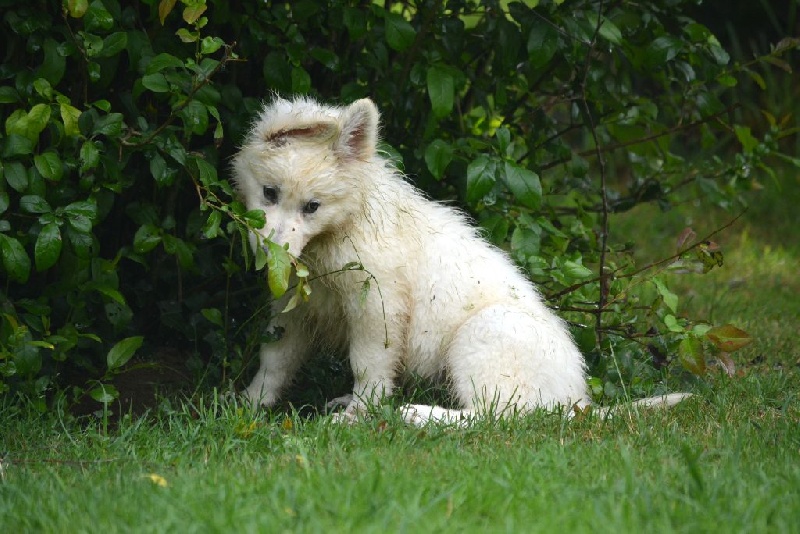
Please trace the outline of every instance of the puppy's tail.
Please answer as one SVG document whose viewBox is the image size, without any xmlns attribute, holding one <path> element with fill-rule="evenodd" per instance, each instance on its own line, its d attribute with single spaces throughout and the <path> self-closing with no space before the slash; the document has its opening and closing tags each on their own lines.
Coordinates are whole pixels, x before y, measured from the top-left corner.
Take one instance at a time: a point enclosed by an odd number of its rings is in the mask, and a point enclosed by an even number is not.
<svg viewBox="0 0 800 534">
<path fill-rule="evenodd" d="M 630 403 L 623 403 L 615 406 L 603 407 L 593 407 L 593 411 L 601 416 L 614 415 L 624 409 L 633 408 L 668 408 L 677 404 L 691 397 L 692 393 L 671 393 L 660 396 L 656 396 L 637 400 Z"/>
</svg>

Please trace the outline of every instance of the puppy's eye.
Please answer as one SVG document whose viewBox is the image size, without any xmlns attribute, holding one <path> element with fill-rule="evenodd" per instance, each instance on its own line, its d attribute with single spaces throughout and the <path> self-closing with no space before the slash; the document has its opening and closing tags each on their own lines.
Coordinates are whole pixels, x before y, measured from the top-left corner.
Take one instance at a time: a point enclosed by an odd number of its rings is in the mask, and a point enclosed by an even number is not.
<svg viewBox="0 0 800 534">
<path fill-rule="evenodd" d="M 263 186 L 263 194 L 264 198 L 269 204 L 273 204 L 277 203 L 278 199 L 278 188 L 273 186 Z"/>
<path fill-rule="evenodd" d="M 311 214 L 317 211 L 317 210 L 320 206 L 320 202 L 316 200 L 312 200 L 305 204 L 303 208 L 303 213 L 306 214 Z"/>
</svg>

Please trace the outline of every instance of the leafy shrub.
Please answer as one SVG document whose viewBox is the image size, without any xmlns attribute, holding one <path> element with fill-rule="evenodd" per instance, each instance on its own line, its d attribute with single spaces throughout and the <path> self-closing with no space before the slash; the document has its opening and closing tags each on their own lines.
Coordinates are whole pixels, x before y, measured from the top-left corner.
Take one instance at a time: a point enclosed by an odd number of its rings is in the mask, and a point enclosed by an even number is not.
<svg viewBox="0 0 800 534">
<path fill-rule="evenodd" d="M 786 121 L 772 115 L 760 131 L 739 121 L 737 84 L 746 79 L 765 87 L 763 71 L 797 46 L 797 40 L 784 39 L 767 55 L 745 64 L 733 63 L 712 32 L 682 13 L 683 2 L 617 3 L 584 0 L 510 2 L 463 0 L 371 3 L 358 1 L 270 3 L 193 0 L 147 0 L 131 4 L 115 0 L 5 1 L 2 24 L 6 52 L 0 68 L 0 155 L 0 246 L 4 279 L 0 292 L 0 389 L 24 393 L 44 406 L 45 392 L 55 391 L 73 398 L 87 391 L 104 404 L 116 397 L 111 381 L 139 348 L 179 347 L 187 353 L 187 366 L 216 386 L 238 378 L 265 333 L 264 277 L 247 272 L 246 227 L 264 225 L 263 214 L 247 212 L 227 184 L 227 162 L 249 121 L 269 92 L 308 93 L 335 102 L 371 96 L 383 111 L 386 148 L 419 186 L 438 198 L 452 199 L 473 213 L 491 240 L 509 251 L 575 327 L 576 338 L 592 364 L 594 392 L 614 396 L 620 383 L 651 384 L 666 354 L 679 354 L 690 371 L 702 372 L 707 350 L 723 351 L 747 341 L 745 332 L 717 328 L 679 316 L 676 297 L 651 269 L 633 266 L 629 248 L 615 249 L 609 245 L 609 215 L 648 201 L 667 209 L 677 198 L 695 197 L 709 204 L 735 206 L 740 192 L 751 187 L 769 155 L 799 164 L 777 149 Z M 707 269 L 722 263 L 721 252 L 687 232 L 677 250 L 658 269 L 678 259 Z M 269 289 L 286 290 L 288 270 L 272 269 Z"/>
</svg>

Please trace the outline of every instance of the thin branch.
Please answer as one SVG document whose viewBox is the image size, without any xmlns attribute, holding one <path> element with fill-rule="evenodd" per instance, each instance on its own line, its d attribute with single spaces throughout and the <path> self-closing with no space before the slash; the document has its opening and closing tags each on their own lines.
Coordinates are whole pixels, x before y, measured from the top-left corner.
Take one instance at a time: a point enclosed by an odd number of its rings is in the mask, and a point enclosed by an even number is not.
<svg viewBox="0 0 800 534">
<path fill-rule="evenodd" d="M 603 21 L 603 10 L 604 2 L 601 0 L 598 5 L 598 19 L 585 61 L 583 68 L 583 76 L 581 82 L 581 102 L 584 108 L 585 118 L 589 123 L 590 131 L 595 147 L 593 151 L 597 157 L 600 174 L 600 189 L 602 204 L 600 238 L 600 251 L 598 273 L 600 288 L 597 308 L 595 333 L 597 347 L 602 346 L 602 312 L 605 307 L 606 296 L 608 291 L 608 279 L 604 272 L 605 268 L 609 226 L 609 208 L 607 190 L 605 162 L 597 133 L 592 111 L 587 98 L 587 81 L 591 60 Z"/>
<path fill-rule="evenodd" d="M 223 56 L 219 61 L 212 71 L 192 87 L 188 94 L 186 95 L 186 99 L 173 109 L 168 118 L 145 138 L 136 142 L 130 142 L 124 139 L 121 142 L 122 145 L 133 147 L 140 147 L 148 144 L 156 137 L 174 122 L 180 112 L 188 106 L 193 100 L 198 91 L 210 83 L 213 77 L 231 60 L 231 51 L 238 43 L 234 42 L 229 45 L 225 43 Z"/>
<path fill-rule="evenodd" d="M 579 156 L 584 157 L 607 153 L 655 140 L 682 131 L 698 127 L 717 119 L 721 116 L 729 113 L 742 106 L 738 103 L 727 107 L 727 108 L 711 115 L 686 124 L 680 122 L 676 125 L 671 127 L 666 130 L 640 138 L 629 141 L 600 146 L 575 153 Z M 569 158 L 563 158 L 549 162 L 538 167 L 540 171 L 547 170 L 570 161 L 571 157 Z"/>
<path fill-rule="evenodd" d="M 746 208 L 728 222 L 692 244 L 680 250 L 674 254 L 668 257 L 648 264 L 630 273 L 626 273 L 621 275 L 616 275 L 619 269 L 612 273 L 617 279 L 632 278 L 638 276 L 644 272 L 659 266 L 673 261 L 708 241 L 713 237 L 736 223 L 748 210 Z M 600 281 L 600 276 L 572 285 L 546 297 L 548 300 L 557 298 L 575 291 L 583 287 Z"/>
</svg>

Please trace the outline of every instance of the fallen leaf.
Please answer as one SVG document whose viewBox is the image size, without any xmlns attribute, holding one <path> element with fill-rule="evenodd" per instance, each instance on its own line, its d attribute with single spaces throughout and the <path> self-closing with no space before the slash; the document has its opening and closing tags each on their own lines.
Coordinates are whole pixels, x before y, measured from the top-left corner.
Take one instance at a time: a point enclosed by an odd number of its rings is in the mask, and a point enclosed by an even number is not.
<svg viewBox="0 0 800 534">
<path fill-rule="evenodd" d="M 145 475 L 152 482 L 156 485 L 162 487 L 167 487 L 168 485 L 167 480 L 163 477 L 159 475 L 154 473 L 149 474 Z"/>
<path fill-rule="evenodd" d="M 732 352 L 750 344 L 753 340 L 748 333 L 730 324 L 727 324 L 722 326 L 713 328 L 706 333 L 707 338 L 719 349 L 724 352 Z"/>
</svg>

